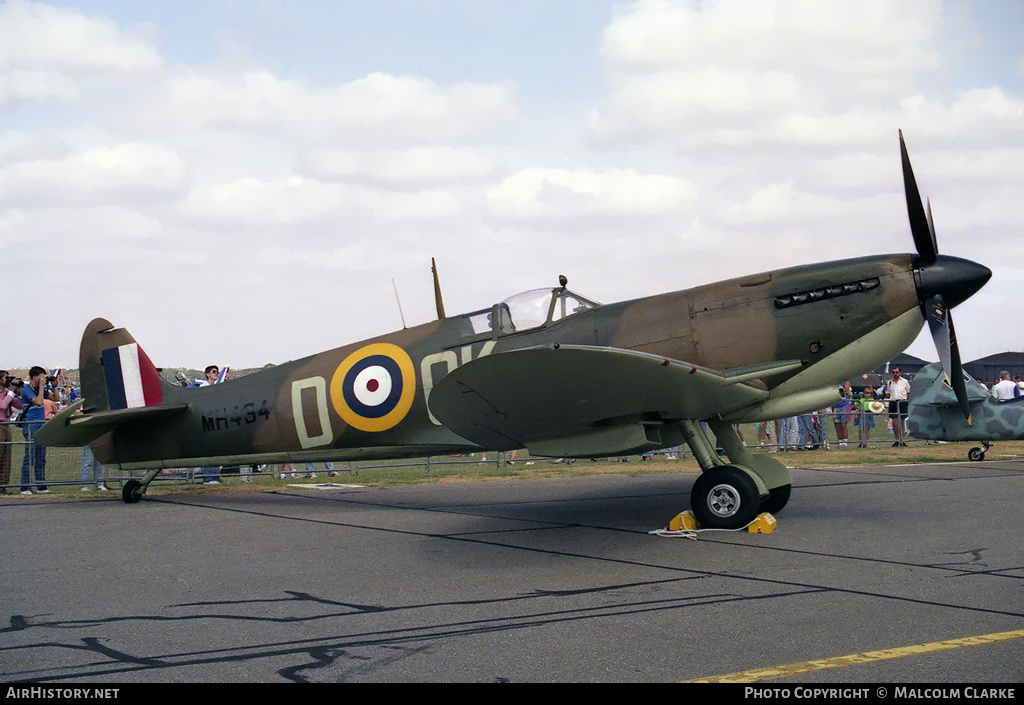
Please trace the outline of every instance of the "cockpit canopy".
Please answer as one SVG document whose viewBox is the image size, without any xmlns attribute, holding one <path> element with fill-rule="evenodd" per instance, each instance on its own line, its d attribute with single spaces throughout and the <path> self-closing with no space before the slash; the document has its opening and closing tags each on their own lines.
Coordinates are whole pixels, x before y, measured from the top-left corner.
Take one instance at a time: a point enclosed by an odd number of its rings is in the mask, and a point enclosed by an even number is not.
<svg viewBox="0 0 1024 705">
<path fill-rule="evenodd" d="M 523 330 L 559 321 L 576 313 L 598 307 L 597 303 L 586 299 L 563 288 L 552 289 L 542 288 L 520 293 L 506 299 L 500 305 L 508 308 L 511 320 L 516 329 Z"/>
<path fill-rule="evenodd" d="M 463 315 L 463 335 L 477 335 L 489 332 L 501 335 L 539 327 L 557 322 L 577 313 L 599 307 L 601 304 L 587 299 L 564 288 L 539 288 L 520 293 L 510 297 L 490 308 Z"/>
</svg>

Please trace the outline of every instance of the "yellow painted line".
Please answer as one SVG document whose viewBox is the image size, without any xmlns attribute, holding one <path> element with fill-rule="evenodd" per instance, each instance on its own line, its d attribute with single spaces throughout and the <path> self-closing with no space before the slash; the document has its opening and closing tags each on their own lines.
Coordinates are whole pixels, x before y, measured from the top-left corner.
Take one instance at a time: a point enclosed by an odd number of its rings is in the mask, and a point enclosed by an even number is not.
<svg viewBox="0 0 1024 705">
<path fill-rule="evenodd" d="M 717 683 L 747 683 L 782 678 L 811 672 L 838 668 L 967 647 L 991 644 L 1024 638 L 1024 629 L 1018 630 L 937 642 L 919 645 L 880 650 L 845 656 L 754 670 L 693 680 L 688 682 Z"/>
</svg>

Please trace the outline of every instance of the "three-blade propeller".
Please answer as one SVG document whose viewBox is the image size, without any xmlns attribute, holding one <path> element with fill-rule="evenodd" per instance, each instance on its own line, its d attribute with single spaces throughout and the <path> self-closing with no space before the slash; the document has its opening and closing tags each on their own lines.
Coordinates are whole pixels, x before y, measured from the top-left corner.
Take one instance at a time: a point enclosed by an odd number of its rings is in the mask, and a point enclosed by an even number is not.
<svg viewBox="0 0 1024 705">
<path fill-rule="evenodd" d="M 972 421 L 963 370 L 953 323 L 946 300 L 942 293 L 923 293 L 922 305 L 943 369 L 947 382 L 953 390 L 968 424 Z M 922 272 L 931 266 L 935 266 L 939 258 L 937 243 L 929 201 L 926 211 L 922 202 L 910 162 L 903 135 L 900 130 L 900 141 L 904 182 L 909 219 L 914 242 L 919 255 L 915 264 Z"/>
</svg>

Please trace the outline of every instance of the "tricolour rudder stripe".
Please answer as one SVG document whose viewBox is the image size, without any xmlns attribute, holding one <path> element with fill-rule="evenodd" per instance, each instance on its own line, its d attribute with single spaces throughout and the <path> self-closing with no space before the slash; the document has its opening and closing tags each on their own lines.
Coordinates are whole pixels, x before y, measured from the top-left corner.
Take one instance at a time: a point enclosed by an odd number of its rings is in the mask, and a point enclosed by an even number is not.
<svg viewBox="0 0 1024 705">
<path fill-rule="evenodd" d="M 141 372 L 139 364 L 139 352 L 137 342 L 117 347 L 120 358 L 120 365 L 127 408 L 137 408 L 145 406 L 145 402 L 143 394 Z"/>
<path fill-rule="evenodd" d="M 82 413 L 88 414 L 112 410 L 120 410 L 161 406 L 173 401 L 176 387 L 164 380 L 148 355 L 126 329 L 116 327 L 106 319 L 98 318 L 90 322 L 83 334 L 80 351 L 80 374 L 83 399 Z"/>
<path fill-rule="evenodd" d="M 145 406 L 155 406 L 163 403 L 163 396 L 161 384 L 161 379 L 158 370 L 142 348 L 138 346 L 138 353 L 142 386 Z"/>
<path fill-rule="evenodd" d="M 137 344 L 133 342 L 102 350 L 101 357 L 105 379 L 107 396 L 110 409 L 138 408 L 157 405 L 163 402 L 159 374 L 149 357 Z"/>
<path fill-rule="evenodd" d="M 118 347 L 101 350 L 101 359 L 106 387 L 106 392 L 109 409 L 127 409 L 127 400 L 122 369 L 120 351 Z"/>
</svg>

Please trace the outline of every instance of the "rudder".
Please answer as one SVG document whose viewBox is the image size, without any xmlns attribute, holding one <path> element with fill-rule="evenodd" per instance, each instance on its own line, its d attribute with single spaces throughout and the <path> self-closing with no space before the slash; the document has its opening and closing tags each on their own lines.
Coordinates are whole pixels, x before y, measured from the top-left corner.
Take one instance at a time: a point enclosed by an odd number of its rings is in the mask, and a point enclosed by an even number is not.
<svg viewBox="0 0 1024 705">
<path fill-rule="evenodd" d="M 80 351 L 80 369 L 82 392 L 85 401 L 82 410 L 87 413 L 155 406 L 164 403 L 166 389 L 172 386 L 162 380 L 156 367 L 145 352 L 125 328 L 116 328 L 107 320 L 98 318 L 91 321 L 83 334 Z"/>
</svg>

